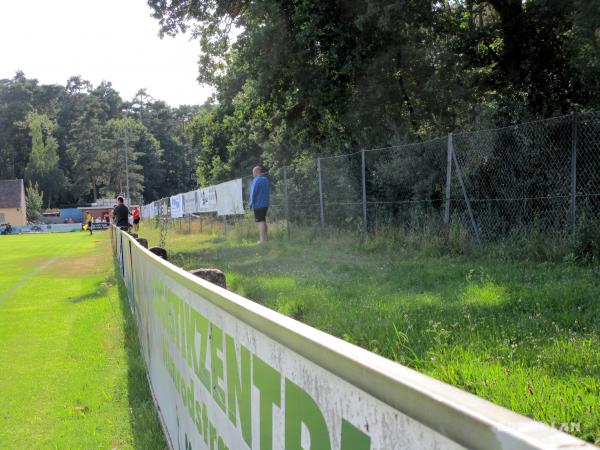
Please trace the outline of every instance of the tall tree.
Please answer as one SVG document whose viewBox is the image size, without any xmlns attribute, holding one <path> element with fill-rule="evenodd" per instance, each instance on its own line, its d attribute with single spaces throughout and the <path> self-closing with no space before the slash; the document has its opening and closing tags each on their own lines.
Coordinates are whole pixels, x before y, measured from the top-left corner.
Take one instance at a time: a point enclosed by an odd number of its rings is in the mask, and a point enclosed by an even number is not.
<svg viewBox="0 0 600 450">
<path fill-rule="evenodd" d="M 80 201 L 90 198 L 94 201 L 99 197 L 99 188 L 107 182 L 106 169 L 109 159 L 108 142 L 103 132 L 103 126 L 99 118 L 102 111 L 99 101 L 94 97 L 86 97 L 86 102 L 82 112 L 73 123 L 69 132 L 70 138 L 67 149 L 67 153 L 72 162 L 73 170 L 71 177 L 72 188 Z"/>
<path fill-rule="evenodd" d="M 56 140 L 53 136 L 54 125 L 47 116 L 33 112 L 27 114 L 27 125 L 31 139 L 31 152 L 28 164 L 25 169 L 25 178 L 28 183 L 38 185 L 46 197 L 49 208 L 52 203 L 59 195 L 62 190 L 65 186 L 65 178 L 63 173 L 59 166 L 58 146 Z"/>
</svg>

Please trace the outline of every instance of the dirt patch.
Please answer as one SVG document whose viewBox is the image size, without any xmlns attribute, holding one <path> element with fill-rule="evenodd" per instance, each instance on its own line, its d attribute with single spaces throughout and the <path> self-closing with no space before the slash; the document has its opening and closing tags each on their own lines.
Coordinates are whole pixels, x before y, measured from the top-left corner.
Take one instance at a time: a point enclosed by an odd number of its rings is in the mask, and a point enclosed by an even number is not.
<svg viewBox="0 0 600 450">
<path fill-rule="evenodd" d="M 92 253 L 87 255 L 64 257 L 57 261 L 48 268 L 49 272 L 58 276 L 69 278 L 78 278 L 102 274 L 107 272 L 108 263 L 108 259 L 106 255 L 99 251 L 95 251 Z"/>
</svg>

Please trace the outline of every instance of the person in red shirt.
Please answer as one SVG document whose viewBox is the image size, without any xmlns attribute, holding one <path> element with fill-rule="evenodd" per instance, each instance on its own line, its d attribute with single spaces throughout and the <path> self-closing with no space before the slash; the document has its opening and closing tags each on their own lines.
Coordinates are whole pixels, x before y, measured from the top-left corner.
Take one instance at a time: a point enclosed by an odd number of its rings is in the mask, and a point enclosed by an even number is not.
<svg viewBox="0 0 600 450">
<path fill-rule="evenodd" d="M 140 211 L 138 207 L 134 207 L 132 211 L 133 221 L 133 230 L 136 234 L 139 230 L 140 214 Z"/>
</svg>

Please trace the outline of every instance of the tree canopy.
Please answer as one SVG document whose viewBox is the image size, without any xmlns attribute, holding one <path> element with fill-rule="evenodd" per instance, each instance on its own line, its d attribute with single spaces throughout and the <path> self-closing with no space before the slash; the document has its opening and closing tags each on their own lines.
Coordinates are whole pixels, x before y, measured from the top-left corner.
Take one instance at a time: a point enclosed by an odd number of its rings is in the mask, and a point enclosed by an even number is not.
<svg viewBox="0 0 600 450">
<path fill-rule="evenodd" d="M 195 173 L 197 149 L 192 148 L 185 125 L 201 109 L 197 106 L 171 107 L 162 101 L 153 99 L 145 90 L 140 90 L 132 101 L 125 101 L 108 81 L 95 86 L 80 77 L 71 77 L 64 85 L 42 85 L 20 72 L 12 79 L 0 80 L 0 178 L 24 178 L 26 183 L 39 189 L 47 206 L 54 206 L 94 201 L 98 198 L 125 192 L 127 183 L 125 176 L 125 147 L 127 146 L 129 181 L 132 200 L 150 201 L 169 195 L 178 190 L 193 189 L 196 185 Z"/>
<path fill-rule="evenodd" d="M 194 140 L 203 145 L 197 170 L 199 181 L 212 181 L 235 174 L 250 161 L 262 161 L 268 166 L 286 164 L 311 156 L 344 153 L 350 149 L 374 147 L 428 138 L 456 130 L 503 125 L 585 109 L 597 109 L 600 102 L 598 85 L 600 78 L 600 3 L 581 0 L 364 0 L 306 1 L 274 0 L 255 2 L 244 0 L 147 0 L 165 35 L 191 30 L 202 45 L 198 80 L 216 87 L 215 105 L 194 119 Z"/>
</svg>

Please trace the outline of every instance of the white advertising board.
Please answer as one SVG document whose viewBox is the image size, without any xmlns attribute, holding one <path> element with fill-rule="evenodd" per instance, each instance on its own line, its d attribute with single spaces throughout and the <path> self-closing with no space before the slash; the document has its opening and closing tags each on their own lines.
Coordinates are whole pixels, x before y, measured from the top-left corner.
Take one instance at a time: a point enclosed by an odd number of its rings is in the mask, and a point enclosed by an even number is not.
<svg viewBox="0 0 600 450">
<path fill-rule="evenodd" d="M 203 188 L 197 190 L 197 212 L 213 212 L 217 211 L 217 202 L 216 191 L 214 185 L 209 187 Z"/>
<path fill-rule="evenodd" d="M 217 204 L 217 213 L 219 216 L 226 215 L 236 215 L 243 214 L 244 212 L 242 193 L 242 178 L 215 185 Z"/>
<path fill-rule="evenodd" d="M 127 234 L 113 228 L 113 246 L 137 322 L 142 349 L 153 394 L 170 447 L 179 449 L 280 450 L 354 450 L 441 449 L 589 449 L 593 447 L 559 431 L 499 407 L 289 318 L 194 276 L 159 258 L 141 246 Z"/>
<path fill-rule="evenodd" d="M 179 218 L 183 217 L 184 213 L 183 204 L 183 194 L 178 194 L 170 197 L 170 209 L 172 218 Z"/>
</svg>

